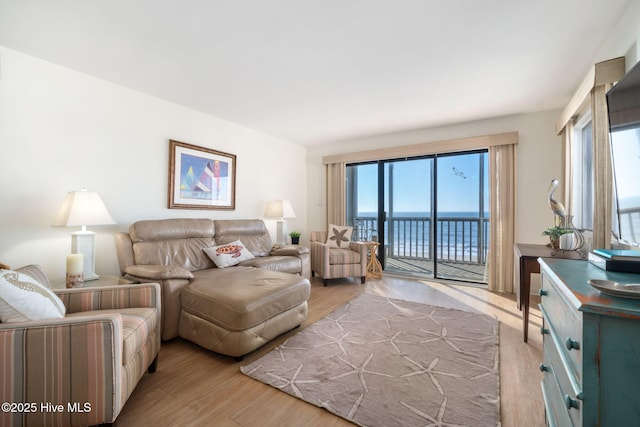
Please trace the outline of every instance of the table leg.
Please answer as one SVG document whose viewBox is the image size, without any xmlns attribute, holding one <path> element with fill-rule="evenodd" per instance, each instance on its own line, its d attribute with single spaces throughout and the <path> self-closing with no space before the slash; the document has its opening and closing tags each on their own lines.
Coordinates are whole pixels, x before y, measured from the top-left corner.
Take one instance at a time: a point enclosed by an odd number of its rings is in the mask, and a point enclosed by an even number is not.
<svg viewBox="0 0 640 427">
<path fill-rule="evenodd" d="M 537 260 L 533 259 L 533 260 L 522 257 L 521 260 L 520 282 L 521 288 L 521 300 L 523 308 L 523 334 L 524 342 L 528 341 L 529 310 L 530 306 L 530 295 L 531 285 L 530 287 L 531 274 L 533 271 L 532 267 L 535 267 L 532 262 L 537 264 Z"/>
</svg>

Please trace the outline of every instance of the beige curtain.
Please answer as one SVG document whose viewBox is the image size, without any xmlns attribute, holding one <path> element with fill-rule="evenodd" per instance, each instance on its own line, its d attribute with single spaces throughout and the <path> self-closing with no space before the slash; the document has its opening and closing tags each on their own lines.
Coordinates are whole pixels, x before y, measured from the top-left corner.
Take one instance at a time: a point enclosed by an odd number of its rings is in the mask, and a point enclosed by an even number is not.
<svg viewBox="0 0 640 427">
<path fill-rule="evenodd" d="M 335 224 L 342 225 L 346 224 L 346 165 L 343 161 L 336 163 L 331 163 L 326 165 L 327 171 L 326 175 L 327 179 L 326 185 L 327 215 L 326 214 L 327 222 L 325 229 L 330 224 Z"/>
<path fill-rule="evenodd" d="M 593 160 L 594 188 L 593 239 L 592 248 L 611 248 L 612 215 L 612 199 L 613 195 L 612 180 L 612 167 L 609 140 L 609 126 L 607 113 L 606 92 L 611 88 L 611 84 L 597 86 L 593 88 L 591 100 L 593 132 L 592 142 L 593 146 Z"/>
<path fill-rule="evenodd" d="M 592 137 L 594 186 L 593 237 L 592 248 L 610 248 L 611 244 L 612 214 L 612 182 L 611 159 L 609 144 L 609 130 L 606 100 L 606 93 L 614 83 L 624 76 L 625 70 L 625 57 L 620 57 L 595 64 L 561 114 L 556 124 L 556 132 L 563 135 L 566 153 L 570 152 L 573 133 L 573 119 L 586 108 L 591 107 L 593 133 Z M 572 157 L 567 153 L 564 161 L 565 193 L 565 206 L 571 214 L 572 201 L 574 197 L 571 179 L 573 175 Z"/>
<path fill-rule="evenodd" d="M 563 147 L 562 156 L 562 169 L 561 176 L 563 177 L 564 185 L 564 189 L 563 196 L 564 204 L 567 214 L 572 214 L 573 198 L 573 173 L 574 175 L 573 166 L 573 143 L 572 143 L 574 128 L 573 120 L 570 120 L 566 125 L 562 132 L 562 141 Z"/>
<path fill-rule="evenodd" d="M 489 290 L 502 292 L 513 293 L 514 261 L 515 221 L 516 214 L 515 209 L 516 203 L 516 144 L 489 147 L 490 186 L 491 190 L 490 201 L 490 242 L 488 258 L 488 286 Z"/>
</svg>

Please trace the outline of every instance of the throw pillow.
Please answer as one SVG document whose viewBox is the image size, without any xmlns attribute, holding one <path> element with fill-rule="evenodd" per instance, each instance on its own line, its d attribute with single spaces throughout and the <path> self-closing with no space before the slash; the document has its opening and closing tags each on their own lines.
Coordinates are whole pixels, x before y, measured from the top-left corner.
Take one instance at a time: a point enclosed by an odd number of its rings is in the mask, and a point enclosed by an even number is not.
<svg viewBox="0 0 640 427">
<path fill-rule="evenodd" d="M 66 310 L 63 303 L 58 296 L 30 276 L 15 271 L 7 270 L 0 270 L 0 321 L 5 323 L 64 318 Z"/>
<path fill-rule="evenodd" d="M 238 240 L 224 245 L 222 245 L 206 248 L 203 250 L 212 260 L 218 268 L 223 268 L 233 266 L 243 261 L 254 258 L 254 255 Z"/>
<path fill-rule="evenodd" d="M 348 248 L 352 233 L 354 227 L 348 226 L 341 226 L 330 224 L 328 232 L 328 236 L 326 244 L 331 247 L 340 248 Z"/>
</svg>

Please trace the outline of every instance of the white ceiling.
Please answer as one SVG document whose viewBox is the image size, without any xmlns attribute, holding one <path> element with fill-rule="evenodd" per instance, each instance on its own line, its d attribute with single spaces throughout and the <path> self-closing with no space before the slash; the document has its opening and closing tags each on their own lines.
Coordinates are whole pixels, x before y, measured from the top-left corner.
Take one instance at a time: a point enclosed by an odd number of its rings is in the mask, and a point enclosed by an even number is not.
<svg viewBox="0 0 640 427">
<path fill-rule="evenodd" d="M 629 0 L 291 0 L 0 0 L 0 45 L 199 110 L 298 144 L 309 145 L 377 134 L 563 107 L 595 60 L 596 52 L 620 17 Z"/>
</svg>

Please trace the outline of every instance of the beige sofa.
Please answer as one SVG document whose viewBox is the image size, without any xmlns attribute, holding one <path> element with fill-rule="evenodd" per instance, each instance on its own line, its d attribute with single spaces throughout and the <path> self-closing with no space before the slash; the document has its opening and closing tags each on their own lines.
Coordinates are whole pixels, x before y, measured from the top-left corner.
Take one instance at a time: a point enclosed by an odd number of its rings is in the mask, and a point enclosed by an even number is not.
<svg viewBox="0 0 640 427">
<path fill-rule="evenodd" d="M 168 340 L 179 336 L 213 351 L 239 359 L 280 334 L 300 325 L 307 317 L 307 302 L 310 292 L 310 257 L 308 248 L 294 244 L 274 249 L 267 228 L 262 220 L 169 219 L 141 221 L 132 224 L 128 233 L 118 233 L 115 239 L 121 274 L 138 282 L 158 282 L 162 289 L 162 340 Z M 232 267 L 218 268 L 203 250 L 218 245 L 226 245 L 238 240 L 255 256 Z"/>
</svg>

